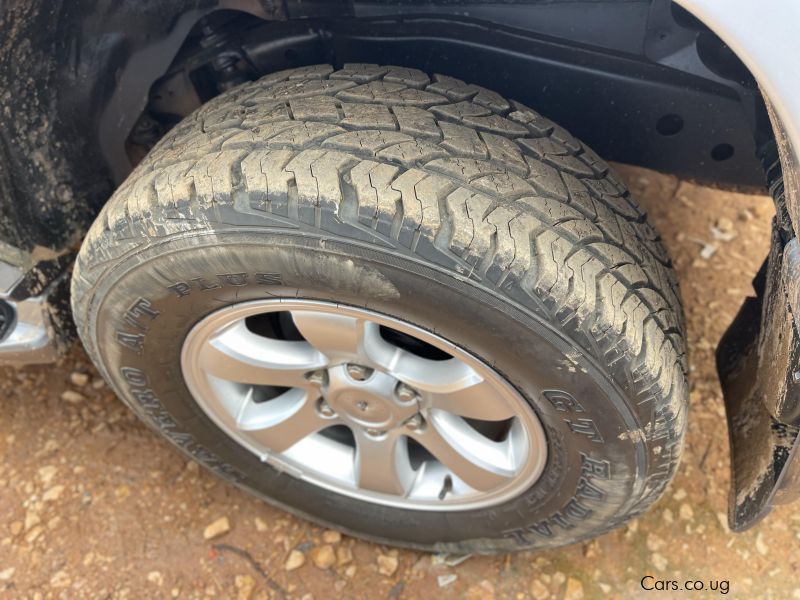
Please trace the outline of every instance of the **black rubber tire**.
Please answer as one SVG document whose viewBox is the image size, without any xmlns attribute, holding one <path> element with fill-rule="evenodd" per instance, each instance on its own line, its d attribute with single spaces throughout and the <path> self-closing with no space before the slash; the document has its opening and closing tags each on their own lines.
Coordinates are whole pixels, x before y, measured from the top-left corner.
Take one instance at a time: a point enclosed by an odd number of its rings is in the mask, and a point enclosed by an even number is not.
<svg viewBox="0 0 800 600">
<path fill-rule="evenodd" d="M 405 68 L 347 64 L 341 71 L 322 65 L 276 73 L 216 97 L 166 135 L 111 198 L 86 237 L 75 268 L 72 291 L 74 315 L 86 349 L 116 392 L 148 423 L 193 458 L 242 487 L 294 513 L 371 540 L 423 549 L 481 553 L 558 546 L 597 535 L 644 511 L 661 493 L 676 470 L 682 443 L 687 405 L 686 348 L 681 302 L 670 261 L 653 228 L 609 166 L 567 132 L 530 109 L 478 86 Z M 433 330 L 492 364 L 527 397 L 545 427 L 550 455 L 543 476 L 522 496 L 490 509 L 443 513 L 403 510 L 366 503 L 319 489 L 267 466 L 222 433 L 199 409 L 183 383 L 179 359 L 182 341 L 194 322 L 225 304 L 270 296 L 307 297 L 367 307 Z"/>
</svg>

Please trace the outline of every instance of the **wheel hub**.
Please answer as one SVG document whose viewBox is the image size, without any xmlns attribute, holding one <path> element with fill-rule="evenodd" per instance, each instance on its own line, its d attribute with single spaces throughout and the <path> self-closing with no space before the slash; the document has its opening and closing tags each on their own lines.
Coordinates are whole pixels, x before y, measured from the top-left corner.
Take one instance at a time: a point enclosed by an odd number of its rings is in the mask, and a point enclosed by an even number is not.
<svg viewBox="0 0 800 600">
<path fill-rule="evenodd" d="M 347 366 L 339 365 L 327 370 L 327 384 L 320 389 L 321 397 L 333 410 L 341 418 L 354 426 L 375 429 L 386 430 L 402 426 L 404 422 L 418 412 L 419 406 L 415 398 L 403 402 L 395 392 L 400 382 L 394 377 L 379 370 L 373 370 L 364 379 L 356 380 L 349 375 Z"/>
<path fill-rule="evenodd" d="M 474 356 L 435 334 L 382 314 L 325 302 L 267 300 L 236 304 L 207 316 L 192 329 L 183 344 L 182 367 L 186 383 L 199 406 L 227 435 L 265 461 L 307 482 L 362 500 L 409 509 L 432 510 L 464 510 L 495 505 L 521 494 L 539 478 L 546 460 L 546 442 L 540 422 L 526 400 L 496 372 Z M 292 322 L 288 331 L 281 323 Z M 404 348 L 402 340 L 414 342 Z"/>
</svg>

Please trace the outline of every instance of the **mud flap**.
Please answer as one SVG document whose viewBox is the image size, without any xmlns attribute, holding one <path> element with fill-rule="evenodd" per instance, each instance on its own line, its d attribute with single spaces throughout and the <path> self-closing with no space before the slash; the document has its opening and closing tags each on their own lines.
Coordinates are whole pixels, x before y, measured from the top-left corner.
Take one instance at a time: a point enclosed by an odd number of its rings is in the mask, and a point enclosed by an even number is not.
<svg viewBox="0 0 800 600">
<path fill-rule="evenodd" d="M 770 254 L 754 284 L 758 297 L 747 299 L 721 341 L 717 351 L 717 366 L 724 394 L 731 446 L 732 482 L 729 504 L 729 526 L 734 531 L 746 530 L 767 515 L 774 505 L 788 503 L 800 497 L 800 436 L 800 337 L 797 332 L 800 321 L 800 245 L 795 237 L 785 247 L 775 228 Z"/>
</svg>

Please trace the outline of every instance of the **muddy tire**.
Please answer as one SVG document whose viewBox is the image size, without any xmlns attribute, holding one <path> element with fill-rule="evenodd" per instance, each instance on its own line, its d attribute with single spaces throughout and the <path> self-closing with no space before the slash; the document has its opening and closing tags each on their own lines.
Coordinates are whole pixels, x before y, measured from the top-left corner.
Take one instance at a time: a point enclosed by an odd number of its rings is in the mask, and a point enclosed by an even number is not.
<svg viewBox="0 0 800 600">
<path fill-rule="evenodd" d="M 82 341 L 91 357 L 120 397 L 146 422 L 190 456 L 234 483 L 293 513 L 370 540 L 416 548 L 480 553 L 559 546 L 595 536 L 642 512 L 657 499 L 674 474 L 682 446 L 687 404 L 686 345 L 680 297 L 668 256 L 651 225 L 609 166 L 569 133 L 528 108 L 475 85 L 406 68 L 348 64 L 341 70 L 318 66 L 280 72 L 221 94 L 166 134 L 108 202 L 84 241 L 73 276 L 73 308 Z M 384 331 L 419 332 L 420 344 L 451 348 L 444 359 L 429 349 L 424 361 L 458 359 L 497 375 L 524 404 L 525 418 L 540 423 L 547 455 L 524 489 L 486 501 L 429 507 L 354 493 L 307 478 L 290 459 L 257 452 L 217 419 L 187 383 L 186 339 L 214 314 L 266 302 L 316 302 L 321 310 L 374 316 Z M 307 338 L 300 327 L 286 334 L 283 343 L 303 344 Z M 413 417 L 433 427 L 433 408 Z M 412 343 L 392 333 L 395 344 Z M 508 431 L 491 441 L 503 444 Z M 424 460 L 438 460 L 423 448 Z M 524 446 L 531 451 L 535 430 Z"/>
</svg>

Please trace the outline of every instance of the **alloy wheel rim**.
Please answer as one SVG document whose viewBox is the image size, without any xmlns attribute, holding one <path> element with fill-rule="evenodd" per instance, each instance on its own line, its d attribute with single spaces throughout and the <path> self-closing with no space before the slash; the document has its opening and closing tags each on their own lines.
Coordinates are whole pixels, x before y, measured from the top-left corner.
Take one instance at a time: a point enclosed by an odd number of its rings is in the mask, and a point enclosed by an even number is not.
<svg viewBox="0 0 800 600">
<path fill-rule="evenodd" d="M 288 474 L 337 493 L 378 504 L 417 510 L 468 510 L 496 505 L 521 495 L 541 476 L 548 449 L 542 425 L 529 404 L 501 375 L 478 358 L 437 335 L 406 322 L 372 311 L 322 301 L 269 299 L 235 304 L 210 314 L 194 326 L 184 341 L 181 358 L 184 380 L 198 405 L 229 437 L 267 463 Z"/>
</svg>

